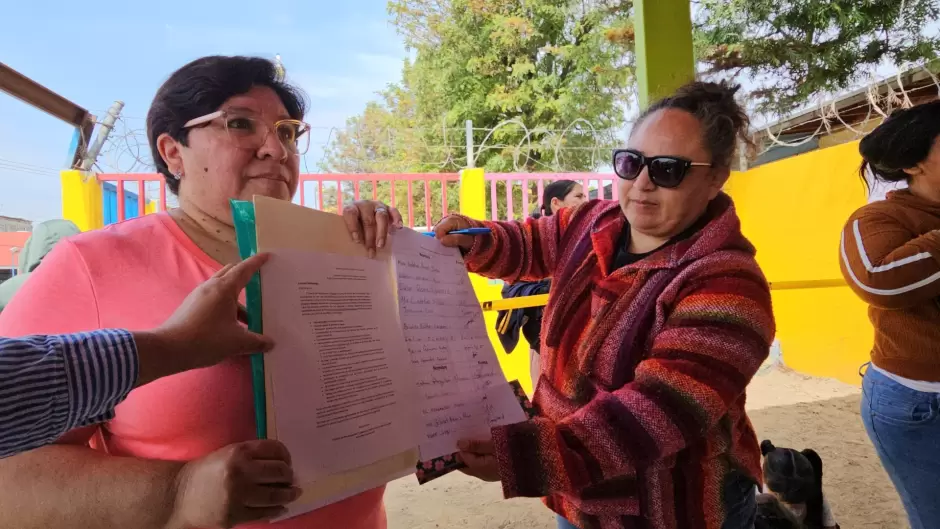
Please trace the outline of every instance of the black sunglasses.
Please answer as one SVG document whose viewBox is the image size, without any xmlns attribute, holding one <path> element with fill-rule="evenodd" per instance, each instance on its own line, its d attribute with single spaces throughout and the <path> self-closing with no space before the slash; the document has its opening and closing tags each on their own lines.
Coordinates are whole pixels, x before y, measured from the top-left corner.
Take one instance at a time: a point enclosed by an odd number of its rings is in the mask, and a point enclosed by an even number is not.
<svg viewBox="0 0 940 529">
<path fill-rule="evenodd" d="M 712 163 L 693 162 L 687 159 L 675 156 L 659 156 L 647 157 L 637 151 L 630 149 L 618 149 L 613 152 L 613 164 L 614 170 L 618 177 L 630 181 L 635 180 L 639 175 L 644 167 L 648 168 L 649 178 L 655 186 L 666 188 L 675 188 L 679 186 L 687 175 L 690 168 L 694 166 L 712 167 Z"/>
</svg>

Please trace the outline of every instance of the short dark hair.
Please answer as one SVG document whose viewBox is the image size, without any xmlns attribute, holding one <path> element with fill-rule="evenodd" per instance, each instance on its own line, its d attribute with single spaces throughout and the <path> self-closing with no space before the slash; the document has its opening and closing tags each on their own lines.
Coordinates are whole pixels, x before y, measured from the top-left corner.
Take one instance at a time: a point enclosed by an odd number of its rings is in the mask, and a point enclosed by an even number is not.
<svg viewBox="0 0 940 529">
<path fill-rule="evenodd" d="M 926 159 L 940 130 L 940 101 L 933 101 L 912 108 L 895 110 L 882 123 L 863 138 L 859 144 L 859 151 L 863 159 L 860 169 L 860 176 L 871 192 L 871 185 L 865 173 L 870 169 L 876 179 L 890 183 L 906 181 L 910 178 L 905 170 L 910 169 Z"/>
<path fill-rule="evenodd" d="M 157 171 L 163 175 L 171 192 L 178 193 L 179 181 L 172 175 L 157 149 L 157 140 L 161 134 L 166 133 L 183 145 L 187 145 L 188 131 L 182 126 L 190 120 L 216 111 L 225 101 L 234 96 L 248 92 L 253 86 L 265 86 L 274 90 L 293 119 L 303 119 L 306 111 L 305 96 L 300 89 L 287 83 L 278 67 L 271 61 L 263 58 L 238 56 L 208 56 L 190 62 L 173 73 L 157 91 L 147 115 L 147 133 L 153 159 Z"/>
<path fill-rule="evenodd" d="M 750 120 L 744 108 L 736 101 L 735 95 L 741 87 L 724 82 L 709 82 L 695 81 L 682 86 L 672 95 L 655 102 L 644 111 L 636 121 L 634 129 L 645 119 L 655 112 L 666 109 L 674 109 L 683 110 L 695 116 L 702 125 L 704 146 L 712 154 L 712 163 L 718 167 L 731 167 L 739 140 L 749 147 L 753 147 L 753 143 L 748 134 Z"/>
<path fill-rule="evenodd" d="M 540 214 L 546 216 L 552 216 L 551 203 L 552 199 L 556 198 L 563 200 L 572 190 L 578 183 L 572 180 L 557 180 L 546 186 L 543 191 L 542 203 L 540 207 Z"/>
</svg>

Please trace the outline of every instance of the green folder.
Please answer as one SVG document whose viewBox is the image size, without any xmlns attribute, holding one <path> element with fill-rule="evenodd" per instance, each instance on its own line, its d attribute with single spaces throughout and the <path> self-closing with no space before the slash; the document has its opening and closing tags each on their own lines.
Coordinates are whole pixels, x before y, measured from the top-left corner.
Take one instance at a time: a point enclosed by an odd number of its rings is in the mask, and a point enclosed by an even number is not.
<svg viewBox="0 0 940 529">
<path fill-rule="evenodd" d="M 257 253 L 257 242 L 254 204 L 246 201 L 230 200 L 240 257 L 246 259 Z M 264 440 L 267 436 L 265 377 L 263 354 L 257 353 L 251 355 L 252 380 L 257 437 Z M 258 333 L 263 333 L 262 318 L 262 308 L 260 274 L 255 274 L 251 279 L 246 288 L 246 307 L 248 315 L 248 326 L 251 331 Z"/>
</svg>

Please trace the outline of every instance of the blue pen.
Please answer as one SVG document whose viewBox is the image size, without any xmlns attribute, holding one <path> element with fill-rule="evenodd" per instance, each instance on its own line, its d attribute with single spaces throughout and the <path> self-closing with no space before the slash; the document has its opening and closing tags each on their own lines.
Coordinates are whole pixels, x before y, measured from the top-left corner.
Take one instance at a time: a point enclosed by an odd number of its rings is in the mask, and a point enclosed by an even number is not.
<svg viewBox="0 0 940 529">
<path fill-rule="evenodd" d="M 456 230 L 448 232 L 448 235 L 482 235 L 491 233 L 491 228 L 469 228 L 467 229 Z M 434 237 L 437 235 L 433 232 L 425 232 L 424 236 Z"/>
</svg>

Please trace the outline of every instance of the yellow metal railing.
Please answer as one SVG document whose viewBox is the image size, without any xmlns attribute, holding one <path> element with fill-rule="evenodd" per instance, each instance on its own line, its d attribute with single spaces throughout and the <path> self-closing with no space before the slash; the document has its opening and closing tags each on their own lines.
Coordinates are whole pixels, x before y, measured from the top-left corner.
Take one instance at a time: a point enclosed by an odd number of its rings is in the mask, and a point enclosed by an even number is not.
<svg viewBox="0 0 940 529">
<path fill-rule="evenodd" d="M 510 310 L 543 306 L 548 302 L 548 294 L 543 295 L 528 296 L 494 300 L 481 302 L 481 305 L 484 312 Z M 770 282 L 770 286 L 772 291 L 804 289 L 829 288 L 845 286 L 846 284 L 843 279 L 825 279 L 821 280 L 791 281 Z"/>
</svg>

